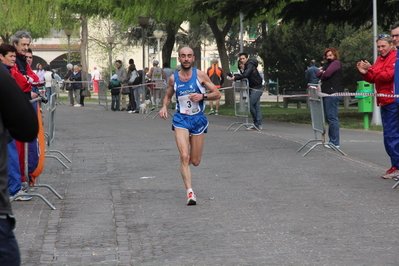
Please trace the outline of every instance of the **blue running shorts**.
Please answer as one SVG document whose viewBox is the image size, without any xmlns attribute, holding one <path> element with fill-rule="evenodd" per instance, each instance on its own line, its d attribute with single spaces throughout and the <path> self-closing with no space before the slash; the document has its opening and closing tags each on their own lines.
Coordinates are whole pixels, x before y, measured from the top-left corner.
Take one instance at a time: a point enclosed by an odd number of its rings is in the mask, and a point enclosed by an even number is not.
<svg viewBox="0 0 399 266">
<path fill-rule="evenodd" d="M 207 133 L 209 123 L 205 115 L 201 111 L 201 113 L 194 115 L 187 115 L 179 113 L 175 113 L 173 117 L 172 124 L 172 130 L 174 130 L 174 128 L 179 128 L 186 129 L 189 131 L 190 135 L 199 135 L 203 133 Z"/>
</svg>

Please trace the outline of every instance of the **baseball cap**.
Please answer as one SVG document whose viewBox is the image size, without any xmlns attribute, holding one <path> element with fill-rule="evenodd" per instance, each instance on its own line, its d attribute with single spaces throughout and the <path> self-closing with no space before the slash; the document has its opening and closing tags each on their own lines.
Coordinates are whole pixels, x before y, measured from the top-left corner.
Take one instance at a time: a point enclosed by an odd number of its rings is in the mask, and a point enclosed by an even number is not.
<svg viewBox="0 0 399 266">
<path fill-rule="evenodd" d="M 156 65 L 160 64 L 159 63 L 158 60 L 153 60 L 152 63 Z"/>
</svg>

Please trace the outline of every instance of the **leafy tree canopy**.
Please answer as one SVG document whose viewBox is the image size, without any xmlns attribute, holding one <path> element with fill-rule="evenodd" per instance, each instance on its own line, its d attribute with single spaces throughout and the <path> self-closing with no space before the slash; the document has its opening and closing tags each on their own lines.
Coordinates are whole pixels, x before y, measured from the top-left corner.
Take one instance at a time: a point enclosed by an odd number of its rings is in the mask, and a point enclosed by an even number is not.
<svg viewBox="0 0 399 266">
<path fill-rule="evenodd" d="M 322 24 L 331 23 L 337 25 L 343 25 L 348 24 L 356 27 L 360 27 L 366 25 L 370 26 L 371 24 L 373 13 L 373 1 L 369 0 L 315 0 L 295 1 L 285 0 L 286 4 L 282 10 L 280 16 L 284 22 L 294 22 L 299 25 L 302 25 L 311 22 L 315 24 Z M 399 6 L 396 1 L 388 0 L 377 0 L 377 18 L 378 24 L 384 31 L 388 30 L 393 23 L 398 20 Z"/>
</svg>

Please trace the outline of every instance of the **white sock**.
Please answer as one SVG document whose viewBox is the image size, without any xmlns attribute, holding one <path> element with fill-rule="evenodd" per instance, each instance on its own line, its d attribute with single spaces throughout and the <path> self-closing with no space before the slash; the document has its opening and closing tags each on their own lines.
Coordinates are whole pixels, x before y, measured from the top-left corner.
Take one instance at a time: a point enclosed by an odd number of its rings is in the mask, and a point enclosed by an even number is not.
<svg viewBox="0 0 399 266">
<path fill-rule="evenodd" d="M 154 98 L 155 97 L 151 97 L 151 101 L 152 105 L 155 105 Z"/>
<path fill-rule="evenodd" d="M 187 197 L 188 197 L 190 193 L 194 193 L 192 188 L 188 188 L 190 189 L 187 189 Z"/>
</svg>

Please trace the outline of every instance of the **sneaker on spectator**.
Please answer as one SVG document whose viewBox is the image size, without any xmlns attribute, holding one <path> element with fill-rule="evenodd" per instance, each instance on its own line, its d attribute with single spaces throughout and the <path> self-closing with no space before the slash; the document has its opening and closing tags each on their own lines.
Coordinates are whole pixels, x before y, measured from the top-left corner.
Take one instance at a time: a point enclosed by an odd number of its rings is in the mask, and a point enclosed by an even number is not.
<svg viewBox="0 0 399 266">
<path fill-rule="evenodd" d="M 81 107 L 83 105 L 79 104 L 75 104 L 74 107 Z"/>
<path fill-rule="evenodd" d="M 216 110 L 215 113 L 215 115 L 218 115 L 218 110 Z"/>
<path fill-rule="evenodd" d="M 396 170 L 390 174 L 386 174 L 382 176 L 381 177 L 381 178 L 386 179 L 391 179 L 395 178 L 399 176 L 399 170 Z"/>
<path fill-rule="evenodd" d="M 190 192 L 188 196 L 187 203 L 187 205 L 196 205 L 197 203 L 195 194 L 192 192 Z"/>
<path fill-rule="evenodd" d="M 384 179 L 385 179 L 389 178 L 387 179 L 394 177 L 392 176 L 390 175 L 394 174 L 394 176 L 396 176 L 395 173 L 396 172 L 398 172 L 398 169 L 396 167 L 392 166 L 391 168 L 387 170 L 385 174 L 380 177 Z"/>
<path fill-rule="evenodd" d="M 249 131 L 253 130 L 257 131 L 261 131 L 262 129 L 262 127 L 261 126 L 257 127 L 255 126 L 251 126 L 246 129 Z"/>
<path fill-rule="evenodd" d="M 32 196 L 28 196 L 26 192 L 22 190 L 20 190 L 14 197 L 16 201 L 28 201 L 32 199 L 33 198 Z"/>
<path fill-rule="evenodd" d="M 212 108 L 208 114 L 209 115 L 215 114 L 215 112 Z"/>
</svg>

